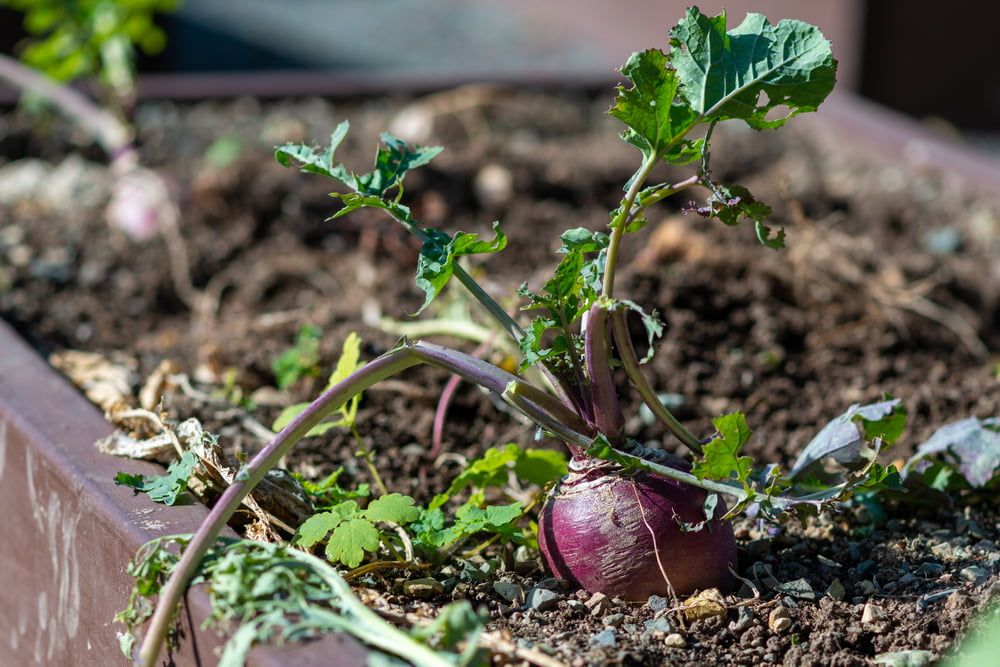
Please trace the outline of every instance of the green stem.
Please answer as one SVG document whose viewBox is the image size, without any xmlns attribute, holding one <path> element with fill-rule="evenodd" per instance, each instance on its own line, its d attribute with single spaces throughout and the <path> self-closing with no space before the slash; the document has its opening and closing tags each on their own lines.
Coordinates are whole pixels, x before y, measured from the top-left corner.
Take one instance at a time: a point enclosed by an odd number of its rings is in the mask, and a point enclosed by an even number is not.
<svg viewBox="0 0 1000 667">
<path fill-rule="evenodd" d="M 700 440 L 679 422 L 659 399 L 654 390 L 642 371 L 628 331 L 626 319 L 627 313 L 623 309 L 610 312 L 612 328 L 620 360 L 627 376 L 653 414 L 660 419 L 671 433 L 694 454 L 703 455 L 703 450 Z"/>
<path fill-rule="evenodd" d="M 646 159 L 635 176 L 632 183 L 623 200 L 618 214 L 612 222 L 612 231 L 608 248 L 603 283 L 602 296 L 610 298 L 613 294 L 615 271 L 618 260 L 620 245 L 625 232 L 626 222 L 631 216 L 633 203 L 644 185 L 657 161 L 656 155 Z"/>
<path fill-rule="evenodd" d="M 736 486 L 725 482 L 702 479 L 690 473 L 671 467 L 649 461 L 645 459 L 616 449 L 611 460 L 666 477 L 712 492 L 730 496 L 742 501 L 748 497 L 747 491 L 740 486 Z"/>
<path fill-rule="evenodd" d="M 453 275 L 490 314 L 513 339 L 519 342 L 524 335 L 524 331 L 502 307 L 456 262 L 453 266 Z M 430 239 L 423 230 L 413 220 L 390 208 L 385 208 L 386 212 L 422 242 L 426 242 Z"/>
<path fill-rule="evenodd" d="M 468 340 L 477 343 L 481 343 L 489 339 L 494 335 L 495 331 L 466 320 L 456 319 L 442 319 L 420 320 L 409 322 L 401 322 L 387 318 L 382 318 L 378 323 L 379 328 L 391 334 L 413 338 L 423 338 L 429 336 L 446 336 Z"/>
<path fill-rule="evenodd" d="M 456 261 L 453 266 L 453 275 L 486 310 L 509 336 L 518 344 L 524 336 L 524 330 Z M 579 403 L 571 398 L 573 394 L 572 387 L 567 386 L 567 382 L 543 362 L 539 367 L 556 394 L 563 403 L 571 406 Z M 385 208 L 386 212 L 422 242 L 426 242 L 428 238 L 425 232 L 412 219 L 398 211 L 391 208 Z"/>
</svg>

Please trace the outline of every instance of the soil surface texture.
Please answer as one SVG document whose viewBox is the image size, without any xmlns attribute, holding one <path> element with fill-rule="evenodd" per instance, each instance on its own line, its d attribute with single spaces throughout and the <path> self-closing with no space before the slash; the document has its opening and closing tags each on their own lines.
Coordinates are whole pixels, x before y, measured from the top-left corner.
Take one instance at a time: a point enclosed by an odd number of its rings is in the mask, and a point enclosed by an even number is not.
<svg viewBox="0 0 1000 667">
<path fill-rule="evenodd" d="M 408 176 L 405 198 L 419 220 L 442 229 L 486 232 L 497 219 L 510 239 L 506 251 L 470 262 L 469 268 L 514 313 L 513 291 L 523 281 L 537 288 L 557 262 L 558 234 L 569 227 L 603 228 L 637 162 L 636 151 L 620 141 L 605 98 L 474 87 L 418 99 L 255 101 L 143 105 L 136 116 L 143 163 L 166 176 L 181 206 L 177 229 L 141 243 L 108 226 L 102 213 L 113 181 L 101 155 L 60 120 L 11 111 L 0 120 L 0 313 L 44 354 L 70 349 L 93 351 L 130 369 L 135 389 L 166 359 L 188 375 L 197 392 L 174 395 L 166 409 L 174 420 L 196 416 L 232 452 L 256 452 L 282 406 L 311 398 L 321 389 L 349 331 L 361 335 L 365 360 L 390 348 L 401 334 L 382 318 L 408 323 L 423 298 L 412 282 L 419 244 L 385 216 L 364 210 L 332 222 L 334 182 L 277 165 L 271 149 L 286 141 L 324 141 L 339 120 L 349 117 L 353 129 L 337 156 L 356 170 L 369 170 L 378 134 L 384 128 L 446 149 L 431 165 Z M 787 230 L 787 249 L 776 252 L 758 245 L 749 227 L 732 229 L 681 211 L 699 192 L 684 193 L 655 211 L 647 227 L 626 239 L 618 282 L 619 295 L 658 311 L 667 326 L 649 375 L 694 434 L 709 434 L 713 416 L 742 409 L 754 433 L 747 450 L 759 463 L 776 462 L 786 469 L 819 428 L 853 404 L 892 394 L 908 409 L 907 431 L 886 460 L 904 460 L 938 427 L 967 416 L 1000 416 L 1000 210 L 944 179 L 835 154 L 792 123 L 776 134 L 721 127 L 713 151 L 713 175 L 722 182 L 739 182 L 774 208 L 773 222 Z M 598 599 L 554 581 L 533 560 L 482 581 L 447 577 L 445 592 L 428 603 L 396 594 L 391 575 L 369 583 L 374 602 L 427 616 L 450 599 L 467 598 L 490 613 L 493 631 L 566 664 L 716 664 L 865 665 L 883 653 L 922 650 L 941 657 L 967 632 L 1000 584 L 1000 513 L 995 499 L 982 494 L 928 503 L 886 502 L 779 528 L 737 521 L 742 589 L 724 598 L 721 614 L 686 622 L 669 599 L 635 603 Z M 444 457 L 430 454 L 433 415 L 447 375 L 417 368 L 366 393 L 359 414 L 359 432 L 388 488 L 425 501 L 445 488 L 463 461 L 506 441 L 536 446 L 532 429 L 511 418 L 500 401 L 462 386 L 444 425 Z M 288 468 L 315 479 L 343 465 L 342 485 L 371 482 L 351 434 L 333 432 L 303 442 Z M 306 323 L 322 328 L 317 374 L 278 392 L 272 365 Z M 632 395 L 627 430 L 648 444 L 676 449 L 661 426 L 644 417 Z M 422 319 L 474 309 L 455 286 Z M 497 591 L 545 589 L 544 605 L 514 605 Z M 476 344 L 442 335 L 432 338 L 471 351 Z M 661 180 L 686 173 L 664 169 Z"/>
</svg>

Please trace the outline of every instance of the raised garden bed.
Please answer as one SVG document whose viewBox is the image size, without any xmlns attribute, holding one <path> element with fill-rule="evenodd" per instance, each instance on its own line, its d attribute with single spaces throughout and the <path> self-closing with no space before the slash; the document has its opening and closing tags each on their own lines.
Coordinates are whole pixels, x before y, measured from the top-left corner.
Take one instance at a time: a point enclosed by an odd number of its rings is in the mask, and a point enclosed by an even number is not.
<svg viewBox="0 0 1000 667">
<path fill-rule="evenodd" d="M 184 198 L 182 227 L 194 284 L 218 295 L 218 310 L 209 320 L 193 318 L 178 297 L 168 255 L 159 241 L 134 246 L 108 229 L 100 214 L 108 176 L 101 167 L 75 156 L 60 125 L 40 140 L 21 115 L 6 116 L 5 156 L 40 156 L 60 166 L 9 164 L 2 172 L 0 312 L 43 353 L 71 347 L 134 358 L 137 381 L 171 358 L 192 377 L 222 388 L 232 367 L 232 383 L 259 403 L 252 415 L 267 424 L 281 408 L 268 406 L 273 362 L 307 321 L 324 328 L 321 357 L 329 367 L 348 331 L 359 331 L 368 358 L 392 345 L 395 335 L 357 323 L 359 312 L 413 312 L 420 300 L 409 285 L 417 248 L 393 224 L 365 211 L 333 224 L 321 222 L 329 213 L 328 185 L 279 168 L 269 155 L 274 143 L 325 137 L 340 118 L 350 117 L 355 129 L 340 158 L 363 166 L 378 129 L 431 120 L 427 141 L 448 147 L 430 169 L 413 174 L 406 193 L 422 218 L 454 229 L 485 230 L 490 219 L 502 219 L 511 245 L 489 268 L 502 282 L 511 263 L 534 266 L 544 276 L 554 249 L 535 242 L 537 227 L 602 226 L 635 160 L 605 115 L 607 94 L 543 94 L 478 88 L 433 96 L 428 102 L 376 97 L 366 101 L 222 102 L 182 106 L 160 103 L 141 107 L 138 120 L 144 161 L 172 176 Z M 646 246 L 622 273 L 623 292 L 657 305 L 669 325 L 653 368 L 657 386 L 684 399 L 676 413 L 698 432 L 709 432 L 711 416 L 742 406 L 754 431 L 750 453 L 788 465 L 815 430 L 851 403 L 875 400 L 885 391 L 902 398 L 910 417 L 906 438 L 893 455 L 904 458 L 940 425 L 962 417 L 1000 415 L 995 353 L 1000 346 L 996 256 L 1000 235 L 995 203 L 976 189 L 1000 183 L 995 167 L 955 153 L 897 121 L 842 97 L 813 120 L 824 128 L 776 135 L 725 134 L 715 173 L 747 185 L 776 208 L 776 221 L 786 224 L 790 259 L 744 244 L 730 251 L 715 226 L 667 214 L 634 242 Z M 615 604 L 602 616 L 584 605 L 591 597 L 559 588 L 553 610 L 513 609 L 488 582 L 453 589 L 430 603 L 415 602 L 385 586 L 375 595 L 390 608 L 425 613 L 456 594 L 488 607 L 497 633 L 527 642 L 570 664 L 756 662 L 866 664 L 875 654 L 916 648 L 942 654 L 966 629 L 997 580 L 995 503 L 976 503 L 969 509 L 891 507 L 885 524 L 863 514 L 768 535 L 749 522 L 737 524 L 743 577 L 755 561 L 765 563 L 782 584 L 805 578 L 821 599 L 813 601 L 785 594 L 763 600 L 731 600 L 728 615 L 691 624 L 682 649 L 644 631 L 657 614 L 649 605 Z M 89 446 L 105 433 L 94 412 L 31 359 L 21 344 L 3 338 L 0 398 L 7 438 L 3 492 L 38 542 L 4 546 L 4 563 L 54 555 L 52 574 L 32 567 L 30 616 L 12 616 L 11 659 L 89 655 L 93 664 L 114 664 L 118 648 L 107 622 L 128 596 L 122 569 L 141 541 L 157 533 L 190 531 L 201 512 L 195 507 L 159 508 L 111 483 L 115 471 L 141 472 L 144 465 L 98 456 Z M 432 407 L 446 378 L 433 371 L 417 371 L 363 399 L 360 429 L 389 488 L 425 500 L 447 485 L 455 470 L 427 459 Z M 460 393 L 445 432 L 448 451 L 470 457 L 503 442 L 531 443 L 531 431 L 508 420 L 477 392 Z M 246 425 L 247 410 L 229 392 L 227 406 L 178 396 L 167 406 L 173 418 L 197 417 L 232 450 L 255 451 L 262 442 Z M 368 481 L 347 434 L 332 433 L 301 445 L 289 466 L 313 479 L 343 464 L 352 483 Z M 75 544 L 37 529 L 34 498 L 66 496 L 44 518 L 79 523 Z M 830 131 L 841 143 L 887 141 L 872 161 L 829 151 L 815 136 Z M 73 569 L 53 577 L 71 546 L 108 571 L 76 570 L 81 614 L 73 621 Z M 50 490 L 16 477 L 32 457 L 60 474 Z M 768 615 L 783 597 L 793 624 L 787 633 L 769 630 Z M 239 154 L 228 163 L 205 155 L 210 145 L 228 135 Z M 528 590 L 545 576 L 537 567 L 501 577 Z M 50 645 L 38 607 L 44 604 L 65 636 Z M 648 441 L 662 441 L 663 430 L 637 420 L 628 427 Z M 948 153 L 951 174 L 975 163 L 961 181 L 928 168 Z M 298 654 L 328 660 L 330 648 L 306 646 Z M 845 589 L 839 601 L 822 594 L 836 579 Z M 196 659 L 188 630 L 179 662 Z M 303 400 L 316 389 L 303 382 L 293 390 Z M 194 598 L 193 615 L 206 614 L 204 598 Z M 861 618 L 869 602 L 885 617 Z M 347 665 L 361 655 L 336 649 Z M 258 648 L 260 665 L 277 654 Z"/>
</svg>

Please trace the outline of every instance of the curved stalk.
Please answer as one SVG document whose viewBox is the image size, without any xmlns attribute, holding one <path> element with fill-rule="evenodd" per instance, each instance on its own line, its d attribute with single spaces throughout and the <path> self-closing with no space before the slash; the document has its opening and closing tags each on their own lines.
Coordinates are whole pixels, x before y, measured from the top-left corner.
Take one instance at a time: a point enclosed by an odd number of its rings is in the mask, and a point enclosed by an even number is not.
<svg viewBox="0 0 1000 667">
<path fill-rule="evenodd" d="M 8 56 L 0 54 L 0 79 L 7 82 L 18 89 L 39 95 L 47 99 L 63 113 L 72 119 L 97 142 L 114 161 L 135 151 L 131 146 L 132 132 L 114 115 L 100 108 L 85 96 L 72 88 L 61 84 Z"/>
<path fill-rule="evenodd" d="M 606 436 L 612 444 L 620 442 L 624 423 L 624 416 L 620 406 L 614 383 L 611 362 L 608 317 L 608 311 L 599 304 L 594 304 L 587 315 L 585 338 L 585 361 L 592 391 L 594 420 L 598 430 Z"/>
<path fill-rule="evenodd" d="M 626 311 L 617 309 L 610 314 L 611 325 L 618 352 L 627 376 L 653 414 L 658 418 L 677 439 L 696 455 L 703 455 L 702 444 L 687 428 L 683 426 L 661 402 L 642 371 L 627 328 Z"/>
<path fill-rule="evenodd" d="M 623 201 L 619 212 L 612 224 L 612 230 L 608 248 L 602 290 L 602 296 L 610 298 L 613 294 L 615 273 L 621 241 L 624 235 L 628 220 L 632 215 L 632 207 L 635 200 L 657 161 L 656 155 L 646 158 L 633 180 L 631 185 Z"/>
<path fill-rule="evenodd" d="M 419 342 L 402 346 L 380 356 L 326 391 L 272 439 L 242 470 L 235 483 L 226 489 L 191 540 L 162 590 L 159 601 L 140 649 L 138 663 L 144 667 L 153 667 L 161 651 L 178 605 L 188 584 L 209 547 L 248 494 L 252 491 L 270 469 L 274 468 L 293 446 L 313 428 L 354 396 L 375 384 L 410 367 L 423 363 L 439 367 L 502 395 L 512 383 L 524 388 L 527 394 L 513 403 L 530 418 L 569 442 L 589 442 L 586 432 L 578 433 L 573 427 L 580 424 L 586 425 L 576 414 L 555 397 L 484 361 L 441 346 Z"/>
</svg>

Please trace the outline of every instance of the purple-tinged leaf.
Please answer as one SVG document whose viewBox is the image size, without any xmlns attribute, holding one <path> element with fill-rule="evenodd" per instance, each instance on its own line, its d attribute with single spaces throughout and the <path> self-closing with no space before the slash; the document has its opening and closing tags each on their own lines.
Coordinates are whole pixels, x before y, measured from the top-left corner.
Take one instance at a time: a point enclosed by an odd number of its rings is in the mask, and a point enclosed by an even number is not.
<svg viewBox="0 0 1000 667">
<path fill-rule="evenodd" d="M 981 420 L 975 416 L 942 426 L 926 441 L 919 446 L 915 455 L 907 464 L 904 472 L 908 473 L 916 462 L 933 455 L 942 455 L 956 466 L 971 486 L 982 487 L 991 481 L 1000 462 L 1000 418 L 989 418 Z"/>
<path fill-rule="evenodd" d="M 856 463 L 861 457 L 862 448 L 871 437 L 883 435 L 887 431 L 891 431 L 897 438 L 902 426 L 902 420 L 906 418 L 898 399 L 892 399 L 862 406 L 855 403 L 844 413 L 827 424 L 810 442 L 803 450 L 789 473 L 789 477 L 794 478 L 820 460 L 829 457 L 842 464 Z M 895 438 L 885 438 L 888 443 Z"/>
</svg>

